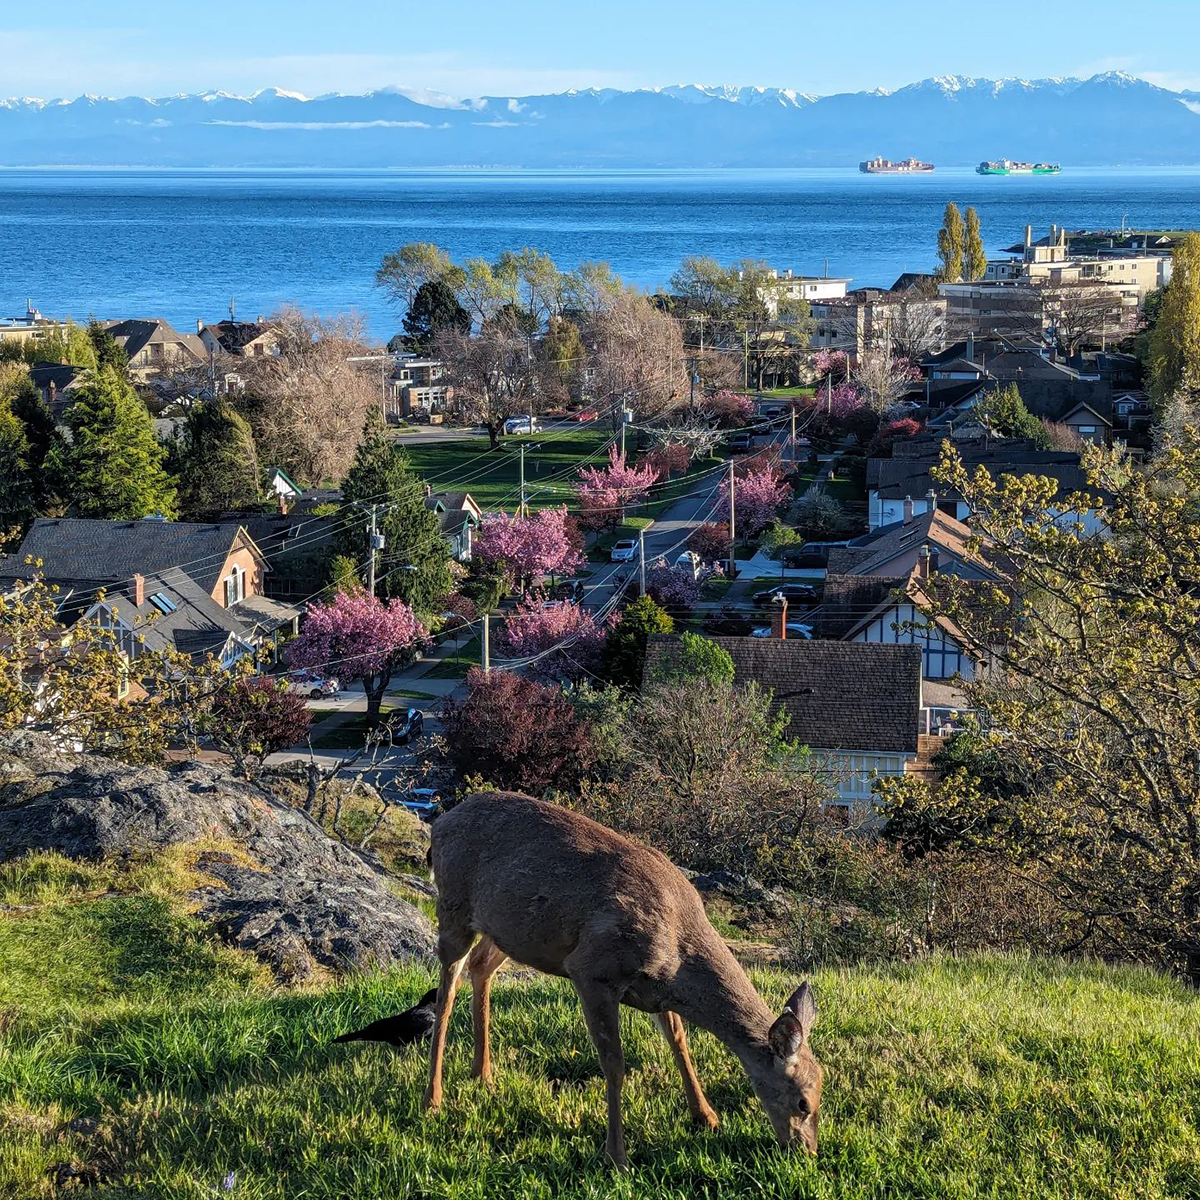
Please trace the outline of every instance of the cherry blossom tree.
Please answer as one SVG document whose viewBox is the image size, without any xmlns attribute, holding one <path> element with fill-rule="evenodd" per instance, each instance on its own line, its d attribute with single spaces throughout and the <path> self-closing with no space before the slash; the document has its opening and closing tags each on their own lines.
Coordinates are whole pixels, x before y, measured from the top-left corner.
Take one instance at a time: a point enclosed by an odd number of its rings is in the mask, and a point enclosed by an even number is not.
<svg viewBox="0 0 1200 1200">
<path fill-rule="evenodd" d="M 580 481 L 576 488 L 581 510 L 580 522 L 590 528 L 599 528 L 616 523 L 624 517 L 625 508 L 644 497 L 659 476 L 653 465 L 648 463 L 638 467 L 629 465 L 624 454 L 615 447 L 610 448 L 608 468 L 583 468 L 578 473 Z"/>
<path fill-rule="evenodd" d="M 368 722 L 373 725 L 378 722 L 384 692 L 396 670 L 409 662 L 415 650 L 428 643 L 428 632 L 409 606 L 397 598 L 385 603 L 365 591 L 339 592 L 329 603 L 310 607 L 300 634 L 286 649 L 285 656 L 290 667 L 319 670 L 342 681 L 361 681 L 367 697 Z"/>
<path fill-rule="evenodd" d="M 748 396 L 736 393 L 728 389 L 721 389 L 709 398 L 705 406 L 712 414 L 719 426 L 723 428 L 734 428 L 743 426 L 749 422 L 756 412 L 753 400 Z"/>
<path fill-rule="evenodd" d="M 772 470 L 765 469 L 760 471 L 753 471 L 735 479 L 735 512 L 737 531 L 744 539 L 748 539 L 765 527 L 776 514 L 779 508 L 791 497 L 792 488 Z M 725 481 L 724 490 L 727 504 L 729 483 Z"/>
<path fill-rule="evenodd" d="M 543 595 L 535 593 L 506 614 L 503 623 L 497 631 L 495 640 L 499 654 L 516 659 L 545 655 L 529 665 L 526 673 L 535 678 L 547 681 L 573 681 L 595 671 L 607 633 L 581 605 L 570 603 L 547 605 Z"/>
<path fill-rule="evenodd" d="M 534 580 L 548 574 L 572 575 L 584 564 L 585 558 L 580 549 L 574 519 L 569 516 L 565 507 L 539 510 L 526 518 L 501 514 L 484 517 L 474 541 L 473 554 L 484 563 L 498 566 L 525 592 Z"/>
<path fill-rule="evenodd" d="M 729 551 L 729 525 L 724 522 L 709 522 L 697 526 L 688 536 L 688 547 L 699 555 L 702 561 L 718 561 L 727 556 Z"/>
<path fill-rule="evenodd" d="M 847 355 L 842 350 L 822 349 L 813 357 L 812 364 L 819 378 L 823 380 L 828 377 L 845 380 L 848 376 Z"/>
<path fill-rule="evenodd" d="M 645 462 L 655 470 L 659 479 L 668 479 L 673 475 L 686 473 L 693 457 L 688 447 L 681 442 L 664 442 L 649 452 Z"/>
<path fill-rule="evenodd" d="M 646 594 L 672 616 L 679 616 L 699 600 L 706 576 L 698 580 L 690 569 L 669 566 L 665 560 L 660 558 L 646 571 Z"/>
</svg>

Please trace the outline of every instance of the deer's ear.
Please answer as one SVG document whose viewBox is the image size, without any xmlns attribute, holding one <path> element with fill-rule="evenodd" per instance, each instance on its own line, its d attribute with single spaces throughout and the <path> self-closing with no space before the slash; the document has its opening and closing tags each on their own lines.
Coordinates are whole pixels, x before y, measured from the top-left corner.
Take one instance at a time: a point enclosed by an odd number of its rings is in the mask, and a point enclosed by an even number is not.
<svg viewBox="0 0 1200 1200">
<path fill-rule="evenodd" d="M 769 1044 L 776 1057 L 785 1061 L 793 1057 L 804 1044 L 804 1031 L 799 1021 L 790 1010 L 785 1009 L 772 1025 L 768 1035 Z"/>
<path fill-rule="evenodd" d="M 801 1025 L 804 1040 L 808 1039 L 817 1017 L 817 1006 L 813 989 L 808 982 L 804 980 L 788 1000 L 785 1010 L 793 1013 Z"/>
</svg>

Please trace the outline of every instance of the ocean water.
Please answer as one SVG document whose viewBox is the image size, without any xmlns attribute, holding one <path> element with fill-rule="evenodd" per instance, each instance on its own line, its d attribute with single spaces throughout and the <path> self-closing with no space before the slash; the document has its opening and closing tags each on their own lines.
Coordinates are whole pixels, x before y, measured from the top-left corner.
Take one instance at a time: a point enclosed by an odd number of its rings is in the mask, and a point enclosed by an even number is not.
<svg viewBox="0 0 1200 1200">
<path fill-rule="evenodd" d="M 665 283 L 683 256 L 704 253 L 725 262 L 749 256 L 801 273 L 851 276 L 855 285 L 888 286 L 902 270 L 927 270 L 935 260 L 935 236 L 946 201 L 978 207 L 989 254 L 1019 241 L 1026 222 L 1043 234 L 1052 222 L 1069 227 L 1200 227 L 1200 170 L 1066 170 L 1059 177 L 982 177 L 966 171 L 942 170 L 922 177 L 868 176 L 846 169 L 678 172 L 288 171 L 0 170 L 0 318 L 23 310 L 28 297 L 47 315 L 164 316 L 182 330 L 225 317 L 232 297 L 240 317 L 252 318 L 290 302 L 325 314 L 357 309 L 381 339 L 396 331 L 400 318 L 371 283 L 382 254 L 412 240 L 434 241 L 460 259 L 530 245 L 550 253 L 564 270 L 584 260 L 606 260 L 622 277 L 650 289 Z"/>
</svg>

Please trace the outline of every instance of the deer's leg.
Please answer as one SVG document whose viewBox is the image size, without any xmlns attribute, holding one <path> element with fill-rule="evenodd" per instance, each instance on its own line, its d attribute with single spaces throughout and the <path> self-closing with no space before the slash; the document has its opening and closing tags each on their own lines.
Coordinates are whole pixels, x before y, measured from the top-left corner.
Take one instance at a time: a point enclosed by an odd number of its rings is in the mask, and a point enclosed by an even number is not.
<svg viewBox="0 0 1200 1200">
<path fill-rule="evenodd" d="M 438 994 L 438 1002 L 430 1044 L 430 1077 L 424 1100 L 424 1107 L 427 1111 L 436 1110 L 442 1102 L 442 1075 L 445 1044 L 448 1026 L 460 975 L 465 964 L 470 941 L 457 945 L 442 934 L 439 938 L 438 952 L 441 960 L 441 970 Z"/>
<path fill-rule="evenodd" d="M 587 1028 L 598 1053 L 606 1083 L 607 1109 L 606 1155 L 614 1166 L 623 1169 L 627 1167 L 621 1112 L 621 1094 L 625 1071 L 625 1067 L 619 1027 L 619 1004 L 617 996 L 607 984 L 572 979 L 581 998 Z"/>
<path fill-rule="evenodd" d="M 493 975 L 507 957 L 488 937 L 482 937 L 471 952 L 466 964 L 472 987 L 472 1008 L 474 1043 L 474 1056 L 471 1076 L 481 1080 L 486 1084 L 491 1082 L 490 1042 L 489 1038 L 490 1016 L 490 988 Z"/>
<path fill-rule="evenodd" d="M 708 1103 L 702 1089 L 689 1052 L 684 1025 L 679 1015 L 669 1010 L 654 1015 L 654 1019 L 669 1044 L 682 1078 L 687 1105 L 693 1121 L 696 1125 L 710 1129 L 717 1129 L 719 1122 L 717 1115 Z"/>
</svg>

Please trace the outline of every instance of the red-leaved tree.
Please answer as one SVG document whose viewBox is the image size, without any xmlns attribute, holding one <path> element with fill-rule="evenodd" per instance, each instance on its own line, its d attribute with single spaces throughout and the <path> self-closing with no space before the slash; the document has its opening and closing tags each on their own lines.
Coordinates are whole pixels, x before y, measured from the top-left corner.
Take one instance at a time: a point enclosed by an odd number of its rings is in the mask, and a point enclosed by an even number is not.
<svg viewBox="0 0 1200 1200">
<path fill-rule="evenodd" d="M 508 671 L 494 671 L 486 675 L 476 666 L 466 678 L 466 695 L 461 699 L 447 698 L 442 713 L 443 731 L 448 757 L 462 777 L 481 775 L 488 783 L 537 794 L 552 788 L 573 788 L 595 758 L 590 723 L 580 718 L 572 702 L 558 689 Z"/>
<path fill-rule="evenodd" d="M 792 488 L 772 470 L 766 469 L 759 471 L 754 471 L 735 479 L 735 513 L 737 532 L 745 539 L 751 538 L 770 522 L 780 508 L 792 495 Z M 725 503 L 728 503 L 728 480 L 724 483 Z"/>
<path fill-rule="evenodd" d="M 428 643 L 428 632 L 409 606 L 397 598 L 385 603 L 363 590 L 339 592 L 329 603 L 310 607 L 299 636 L 288 645 L 284 654 L 290 667 L 317 670 L 343 681 L 361 681 L 366 692 L 368 720 L 372 726 L 378 722 L 384 692 L 396 670 L 410 662 L 416 649 Z"/>
<path fill-rule="evenodd" d="M 306 741 L 311 723 L 311 715 L 302 696 L 290 690 L 282 680 L 255 676 L 242 676 L 226 679 L 214 696 L 203 723 L 204 730 L 216 747 L 231 756 L 239 772 L 246 778 L 252 778 L 268 755 Z"/>
<path fill-rule="evenodd" d="M 580 508 L 580 522 L 587 528 L 599 528 L 616 523 L 624 517 L 625 507 L 636 503 L 646 495 L 658 477 L 655 467 L 648 463 L 638 467 L 629 465 L 624 454 L 614 446 L 609 451 L 609 465 L 605 468 L 582 468 L 578 473 L 580 480 L 576 487 Z"/>
<path fill-rule="evenodd" d="M 727 557 L 729 552 L 729 524 L 710 522 L 697 526 L 688 537 L 688 548 L 698 554 L 703 562 L 718 561 Z"/>
<path fill-rule="evenodd" d="M 659 479 L 666 480 L 672 476 L 686 473 L 691 463 L 691 453 L 688 447 L 680 442 L 665 442 L 653 448 L 646 456 L 646 464 L 654 469 Z"/>
<path fill-rule="evenodd" d="M 537 658 L 524 671 L 531 676 L 541 680 L 576 680 L 594 672 L 605 640 L 605 631 L 581 605 L 563 602 L 548 606 L 543 595 L 535 593 L 506 613 L 496 635 L 496 645 L 502 655 L 514 659 Z"/>
<path fill-rule="evenodd" d="M 576 523 L 564 508 L 542 509 L 526 517 L 499 514 L 484 517 L 474 541 L 473 554 L 485 563 L 497 566 L 524 592 L 536 579 L 549 574 L 572 575 L 587 561 L 580 549 Z"/>
</svg>

